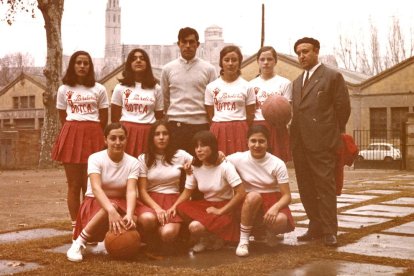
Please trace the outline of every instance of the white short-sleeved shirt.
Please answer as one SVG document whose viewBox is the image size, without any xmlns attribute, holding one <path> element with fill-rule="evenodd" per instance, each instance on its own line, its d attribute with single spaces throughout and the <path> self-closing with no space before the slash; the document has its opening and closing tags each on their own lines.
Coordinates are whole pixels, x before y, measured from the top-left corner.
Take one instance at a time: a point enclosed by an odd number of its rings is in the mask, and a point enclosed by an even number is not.
<svg viewBox="0 0 414 276">
<path fill-rule="evenodd" d="M 254 120 L 259 121 L 265 120 L 262 114 L 261 107 L 265 101 L 268 97 L 273 95 L 277 95 L 284 96 L 290 103 L 292 100 L 292 85 L 291 81 L 286 78 L 277 75 L 270 79 L 265 80 L 260 76 L 254 79 L 249 82 L 250 87 L 252 88 L 255 94 L 256 98 L 256 107 L 255 116 Z"/>
<path fill-rule="evenodd" d="M 69 121 L 94 121 L 99 122 L 99 109 L 108 108 L 109 104 L 107 93 L 105 87 L 99 83 L 95 83 L 94 87 L 88 87 L 81 85 L 72 86 L 64 85 L 60 86 L 57 93 L 57 101 L 56 108 L 60 110 L 66 110 L 67 115 L 66 120 Z"/>
<path fill-rule="evenodd" d="M 155 111 L 161 111 L 164 109 L 163 104 L 163 98 L 160 86 L 158 84 L 152 89 L 144 89 L 141 87 L 141 83 L 136 82 L 135 87 L 129 87 L 121 84 L 117 84 L 114 89 L 111 100 L 111 103 L 122 107 L 122 113 L 120 121 L 122 121 L 145 124 L 150 124 L 156 122 Z"/>
<path fill-rule="evenodd" d="M 88 175 L 96 173 L 101 175 L 102 184 L 102 188 L 108 197 L 125 197 L 126 195 L 127 179 L 138 179 L 139 167 L 138 160 L 135 158 L 125 153 L 122 160 L 118 163 L 112 161 L 108 155 L 107 150 L 102 150 L 104 151 L 97 152 L 89 156 L 88 163 Z M 90 180 L 90 178 L 88 178 L 87 190 L 84 196 L 94 197 Z"/>
<path fill-rule="evenodd" d="M 166 194 L 175 194 L 179 193 L 179 183 L 181 174 L 181 170 L 184 164 L 193 160 L 193 156 L 183 150 L 178 150 L 172 159 L 172 164 L 167 164 L 169 163 L 163 161 L 161 155 L 156 155 L 155 165 L 154 165 L 148 169 L 148 168 L 145 162 L 145 154 L 141 154 L 138 158 L 139 164 L 139 177 L 146 177 L 148 181 L 147 190 L 149 192 L 154 192 Z"/>
<path fill-rule="evenodd" d="M 224 161 L 218 166 L 209 166 L 193 167 L 193 175 L 187 175 L 185 186 L 185 188 L 192 190 L 197 187 L 204 195 L 204 199 L 208 201 L 219 201 L 230 200 L 233 196 L 233 188 L 241 184 L 242 182 L 239 175 L 234 166 L 230 162 Z"/>
<path fill-rule="evenodd" d="M 219 78 L 207 85 L 205 96 L 205 105 L 214 106 L 214 115 L 211 121 L 218 122 L 224 122 L 242 120 L 246 120 L 246 106 L 248 105 L 255 104 L 256 99 L 253 90 L 249 88 L 249 83 L 241 77 L 230 83 L 226 82 L 221 78 Z"/>
<path fill-rule="evenodd" d="M 236 168 L 244 182 L 245 188 L 247 192 L 255 191 L 261 193 L 279 192 L 280 190 L 278 184 L 282 184 L 289 183 L 288 171 L 284 162 L 272 154 L 268 153 L 261 159 L 256 159 L 252 157 L 250 151 L 243 152 L 237 152 L 226 157 Z"/>
</svg>

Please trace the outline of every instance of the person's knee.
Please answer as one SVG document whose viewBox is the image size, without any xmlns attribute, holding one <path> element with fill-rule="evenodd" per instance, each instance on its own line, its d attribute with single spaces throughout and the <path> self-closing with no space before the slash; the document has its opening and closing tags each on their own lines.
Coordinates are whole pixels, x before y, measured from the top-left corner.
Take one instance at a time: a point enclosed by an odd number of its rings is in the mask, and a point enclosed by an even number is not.
<svg viewBox="0 0 414 276">
<path fill-rule="evenodd" d="M 200 222 L 196 221 L 192 221 L 189 225 L 189 227 L 188 227 L 191 234 L 197 234 L 205 231 L 205 228 Z"/>
<path fill-rule="evenodd" d="M 142 227 L 144 231 L 147 231 L 153 229 L 157 224 L 157 219 L 154 214 L 153 214 L 149 212 L 144 212 L 146 213 L 142 213 L 138 218 L 138 224 Z"/>
<path fill-rule="evenodd" d="M 167 225 L 163 227 L 162 227 L 160 231 L 160 236 L 162 241 L 167 243 L 170 242 L 174 241 L 177 236 L 179 232 L 179 228 L 172 225 Z"/>
<path fill-rule="evenodd" d="M 257 206 L 261 204 L 262 204 L 262 198 L 260 194 L 261 193 L 253 192 L 249 192 L 248 194 L 247 192 L 244 202 L 244 206 L 248 207 L 252 207 L 252 208 Z"/>
<path fill-rule="evenodd" d="M 274 223 L 268 225 L 269 228 L 273 231 L 279 233 L 283 233 L 287 227 L 288 223 L 288 220 L 285 214 L 279 213 Z"/>
</svg>

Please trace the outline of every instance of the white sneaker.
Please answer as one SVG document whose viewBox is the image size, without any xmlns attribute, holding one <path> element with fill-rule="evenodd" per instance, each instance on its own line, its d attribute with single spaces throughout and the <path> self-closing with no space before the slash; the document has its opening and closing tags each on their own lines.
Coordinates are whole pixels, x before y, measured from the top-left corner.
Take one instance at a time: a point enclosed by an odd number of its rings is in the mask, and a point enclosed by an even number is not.
<svg viewBox="0 0 414 276">
<path fill-rule="evenodd" d="M 265 238 L 267 246 L 272 247 L 273 247 L 277 246 L 280 242 L 280 241 L 284 239 L 284 235 L 282 234 L 278 234 L 280 235 L 270 232 L 272 231 L 267 230 L 266 233 L 266 238 Z"/>
<path fill-rule="evenodd" d="M 201 237 L 198 243 L 193 246 L 192 250 L 197 253 L 201 252 L 206 250 L 209 244 L 207 237 Z"/>
<path fill-rule="evenodd" d="M 67 259 L 73 262 L 80 262 L 83 260 L 82 249 L 86 247 L 85 246 L 74 241 L 71 246 L 69 250 L 67 252 Z"/>
<path fill-rule="evenodd" d="M 249 244 L 245 243 L 241 244 L 240 242 L 236 250 L 236 255 L 240 257 L 245 257 L 249 256 L 249 253 L 248 248 Z"/>
</svg>

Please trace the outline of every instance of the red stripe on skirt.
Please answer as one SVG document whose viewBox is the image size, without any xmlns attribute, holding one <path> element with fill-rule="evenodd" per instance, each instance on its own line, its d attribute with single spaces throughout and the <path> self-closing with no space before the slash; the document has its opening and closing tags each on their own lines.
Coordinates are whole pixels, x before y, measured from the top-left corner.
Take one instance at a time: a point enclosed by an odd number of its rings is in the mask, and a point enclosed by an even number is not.
<svg viewBox="0 0 414 276">
<path fill-rule="evenodd" d="M 290 145 L 288 129 L 286 128 L 277 128 L 271 125 L 265 121 L 254 121 L 252 125 L 260 125 L 265 126 L 268 130 L 270 134 L 270 138 L 269 145 L 271 150 L 270 152 L 281 159 L 285 162 L 291 161 L 292 157 L 290 149 Z"/>
<path fill-rule="evenodd" d="M 211 132 L 216 136 L 218 144 L 218 149 L 227 155 L 237 152 L 242 152 L 248 150 L 247 143 L 247 137 L 248 125 L 246 121 L 232 121 L 230 122 L 212 122 L 210 129 Z"/>
<path fill-rule="evenodd" d="M 121 123 L 127 130 L 128 134 L 126 147 L 125 152 L 132 156 L 137 157 L 142 153 L 146 151 L 148 147 L 147 145 L 148 137 L 150 130 L 151 124 L 142 124 L 130 122 L 122 121 Z"/>
<path fill-rule="evenodd" d="M 236 211 L 228 214 L 220 215 L 216 215 L 207 213 L 206 210 L 209 207 L 221 208 L 229 202 L 227 201 L 214 202 L 203 200 L 197 201 L 186 201 L 182 203 L 177 206 L 177 211 L 185 216 L 189 217 L 193 220 L 200 222 L 208 231 L 217 235 L 225 241 L 238 242 L 240 237 L 240 215 L 238 215 Z"/>
<path fill-rule="evenodd" d="M 97 213 L 102 208 L 98 200 L 94 197 L 85 197 L 85 198 L 80 207 L 77 218 L 76 223 L 75 230 L 73 235 L 73 239 L 76 239 L 89 222 Z M 114 204 L 118 207 L 118 211 L 123 217 L 126 213 L 127 209 L 127 202 L 125 198 L 109 198 L 110 202 Z M 94 241 L 98 242 L 103 241 L 107 232 L 109 228 L 106 221 L 105 225 L 101 225 L 96 233 L 94 233 L 90 241 Z M 138 200 L 136 202 L 136 207 L 134 212 L 135 216 L 144 205 Z"/>
<path fill-rule="evenodd" d="M 162 209 L 167 210 L 175 203 L 179 196 L 179 194 L 166 194 L 154 192 L 148 192 L 149 195 Z M 145 205 L 141 208 L 140 208 L 137 215 L 139 216 L 143 213 L 148 212 L 153 214 L 157 217 L 155 210 L 150 207 L 146 205 Z M 183 219 L 178 215 L 174 217 L 169 218 L 168 223 L 179 223 L 183 222 Z"/>
<path fill-rule="evenodd" d="M 105 146 L 104 141 L 104 135 L 99 122 L 85 121 L 66 121 L 63 126 L 57 138 L 52 151 L 52 159 L 64 163 L 87 164 L 88 157 L 93 153 L 103 150 Z"/>
</svg>

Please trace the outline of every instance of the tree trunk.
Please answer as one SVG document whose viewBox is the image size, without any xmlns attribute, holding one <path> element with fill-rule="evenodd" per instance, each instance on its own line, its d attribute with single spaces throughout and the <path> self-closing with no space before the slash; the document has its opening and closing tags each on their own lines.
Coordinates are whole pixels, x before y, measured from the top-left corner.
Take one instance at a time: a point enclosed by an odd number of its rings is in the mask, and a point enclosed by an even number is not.
<svg viewBox="0 0 414 276">
<path fill-rule="evenodd" d="M 56 105 L 56 94 L 61 81 L 62 69 L 62 52 L 61 29 L 61 22 L 64 4 L 64 0 L 37 0 L 39 9 L 41 10 L 45 23 L 47 43 L 47 61 L 43 72 L 46 78 L 46 90 L 43 95 L 43 102 L 45 109 L 44 121 L 43 124 L 41 138 L 41 145 L 39 163 L 39 168 L 44 168 L 53 166 L 53 162 L 51 158 L 51 151 L 60 127 Z"/>
</svg>

